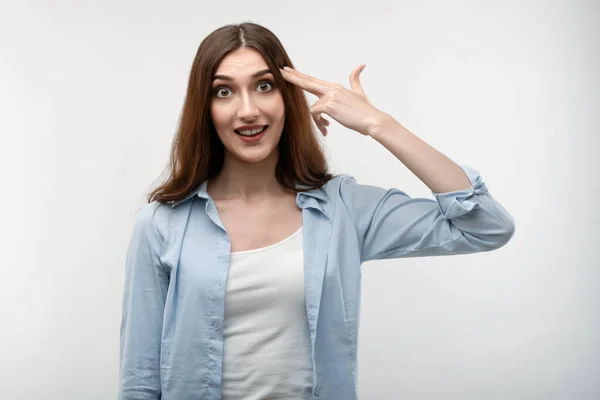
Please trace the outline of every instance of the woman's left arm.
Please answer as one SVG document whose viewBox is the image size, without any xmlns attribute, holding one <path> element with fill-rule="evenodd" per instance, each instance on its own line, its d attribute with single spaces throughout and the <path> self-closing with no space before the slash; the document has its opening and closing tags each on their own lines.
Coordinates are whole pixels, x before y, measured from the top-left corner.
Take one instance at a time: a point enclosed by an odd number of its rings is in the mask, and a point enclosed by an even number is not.
<svg viewBox="0 0 600 400">
<path fill-rule="evenodd" d="M 359 184 L 350 176 L 344 176 L 339 187 L 339 201 L 345 208 L 355 227 L 361 251 L 361 262 L 372 260 L 412 257 L 419 257 L 474 253 L 495 250 L 507 244 L 513 236 L 515 228 L 514 219 L 501 204 L 492 197 L 478 172 L 467 166 L 460 166 L 461 173 L 468 177 L 469 188 L 439 193 L 433 192 L 435 199 L 423 198 L 413 198 L 397 188 L 386 189 L 376 186 Z"/>
<path fill-rule="evenodd" d="M 364 65 L 353 70 L 350 76 L 351 90 L 339 84 L 327 82 L 286 67 L 281 70 L 284 79 L 320 98 L 310 109 L 318 128 L 326 136 L 329 123 L 321 114 L 326 114 L 344 126 L 366 136 L 370 136 L 385 147 L 430 188 L 436 199 L 412 198 L 396 188 L 389 189 L 359 184 L 351 177 L 342 180 L 339 191 L 340 199 L 348 211 L 356 229 L 360 244 L 362 261 L 406 257 L 463 254 L 493 250 L 503 246 L 513 237 L 515 227 L 513 217 L 491 195 L 478 172 L 466 166 L 460 166 L 410 132 L 393 118 L 372 105 L 363 90 L 359 78 Z"/>
<path fill-rule="evenodd" d="M 398 232 L 386 232 L 387 224 L 383 223 L 383 219 L 373 224 L 368 235 L 364 236 L 363 253 L 364 260 L 400 256 L 422 256 L 478 252 L 497 249 L 508 243 L 514 234 L 515 226 L 513 217 L 492 197 L 478 172 L 467 166 L 460 166 L 443 154 L 409 131 L 392 117 L 382 113 L 379 120 L 375 119 L 367 134 L 380 143 L 420 179 L 429 188 L 436 199 L 439 209 L 428 211 L 428 202 L 415 201 L 407 196 L 391 196 L 396 190 L 387 191 L 380 202 L 371 222 L 377 221 L 377 215 L 390 215 L 389 210 L 395 208 L 397 213 L 404 207 L 404 214 L 419 216 L 406 221 L 408 226 L 412 226 L 414 230 L 411 235 L 402 235 L 404 243 L 419 244 L 407 252 L 407 247 L 385 246 L 384 236 L 392 237 Z M 396 197 L 396 201 L 391 201 L 392 197 Z M 381 212 L 388 207 L 388 211 Z M 430 234 L 423 234 L 424 230 Z"/>
</svg>

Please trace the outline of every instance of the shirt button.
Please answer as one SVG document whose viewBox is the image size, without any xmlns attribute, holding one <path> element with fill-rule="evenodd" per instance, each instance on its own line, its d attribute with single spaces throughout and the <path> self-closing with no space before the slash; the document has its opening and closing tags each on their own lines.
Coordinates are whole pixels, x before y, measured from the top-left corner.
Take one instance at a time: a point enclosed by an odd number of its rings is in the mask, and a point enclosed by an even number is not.
<svg viewBox="0 0 600 400">
<path fill-rule="evenodd" d="M 216 364 L 212 364 L 210 368 L 212 372 L 215 372 L 217 370 L 217 366 Z"/>
<path fill-rule="evenodd" d="M 316 385 L 314 390 L 314 394 L 315 396 L 319 396 L 320 394 L 320 385 Z"/>
</svg>

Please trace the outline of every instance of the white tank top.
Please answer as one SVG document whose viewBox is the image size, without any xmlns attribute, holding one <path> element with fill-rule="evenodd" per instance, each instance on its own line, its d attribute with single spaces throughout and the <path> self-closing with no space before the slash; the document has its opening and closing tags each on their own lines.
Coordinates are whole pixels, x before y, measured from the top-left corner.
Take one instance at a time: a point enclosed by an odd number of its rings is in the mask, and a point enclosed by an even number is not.
<svg viewBox="0 0 600 400">
<path fill-rule="evenodd" d="M 224 340 L 224 349 L 222 379 L 222 399 L 227 400 L 237 400 L 282 399 L 291 400 L 312 398 L 312 367 L 309 330 L 306 311 L 304 289 L 303 236 L 301 227 L 296 233 L 276 244 L 263 248 L 232 253 L 228 276 L 223 330 Z"/>
</svg>

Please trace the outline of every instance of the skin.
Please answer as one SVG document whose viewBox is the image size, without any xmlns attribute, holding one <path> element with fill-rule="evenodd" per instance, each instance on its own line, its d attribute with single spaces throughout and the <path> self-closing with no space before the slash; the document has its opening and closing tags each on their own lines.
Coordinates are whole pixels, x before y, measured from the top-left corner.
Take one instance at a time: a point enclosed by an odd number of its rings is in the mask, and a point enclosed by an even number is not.
<svg viewBox="0 0 600 400">
<path fill-rule="evenodd" d="M 252 48 L 242 48 L 229 53 L 222 61 L 215 72 L 215 76 L 220 75 L 231 77 L 231 81 L 220 79 L 213 80 L 213 90 L 210 111 L 218 136 L 225 148 L 225 156 L 223 168 L 219 176 L 209 183 L 209 192 L 220 198 L 237 198 L 248 203 L 255 203 L 266 197 L 277 197 L 286 194 L 274 177 L 275 167 L 279 156 L 278 143 L 281 137 L 285 120 L 285 106 L 281 91 L 275 85 L 274 77 L 270 72 L 258 77 L 251 77 L 256 72 L 269 69 L 261 54 Z M 246 143 L 233 131 L 240 126 L 253 124 L 268 125 L 268 131 L 258 143 Z"/>
<path fill-rule="evenodd" d="M 213 81 L 213 92 L 210 111 L 218 136 L 226 149 L 223 168 L 219 175 L 208 182 L 207 191 L 213 200 L 230 239 L 231 251 L 241 251 L 260 248 L 279 242 L 297 231 L 302 225 L 301 209 L 296 205 L 296 193 L 282 187 L 275 178 L 275 168 L 279 156 L 278 145 L 285 121 L 285 106 L 281 92 L 275 85 L 274 76 L 270 73 L 252 78 L 253 73 L 269 68 L 259 52 L 250 48 L 242 48 L 228 54 L 219 65 L 214 75 L 230 76 L 232 81 L 217 79 Z M 256 124 L 270 126 L 263 137 L 258 143 L 246 143 L 233 131 L 240 126 Z"/>
</svg>

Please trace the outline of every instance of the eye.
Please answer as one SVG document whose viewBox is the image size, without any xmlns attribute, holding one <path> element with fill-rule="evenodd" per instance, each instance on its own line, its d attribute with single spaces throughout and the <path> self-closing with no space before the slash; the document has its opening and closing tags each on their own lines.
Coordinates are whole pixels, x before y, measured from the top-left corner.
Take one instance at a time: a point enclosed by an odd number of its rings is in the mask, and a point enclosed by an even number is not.
<svg viewBox="0 0 600 400">
<path fill-rule="evenodd" d="M 269 90 L 265 90 L 265 92 L 268 91 L 272 90 L 273 86 L 274 86 L 272 82 L 267 80 L 259 83 L 258 87 L 264 87 L 264 85 L 268 85 L 270 88 Z"/>
<path fill-rule="evenodd" d="M 267 80 L 263 81 L 262 81 L 258 84 L 257 88 L 262 88 L 258 91 L 264 93 L 271 91 L 274 87 L 274 83 L 272 81 Z M 228 87 L 224 86 L 220 86 L 214 89 L 214 96 L 220 98 L 230 97 L 226 93 L 231 91 Z"/>
<path fill-rule="evenodd" d="M 221 95 L 223 91 L 231 91 L 226 87 L 217 87 L 214 91 L 214 95 L 217 97 L 221 98 L 224 97 L 229 97 L 227 96 L 220 96 L 220 93 Z"/>
</svg>

